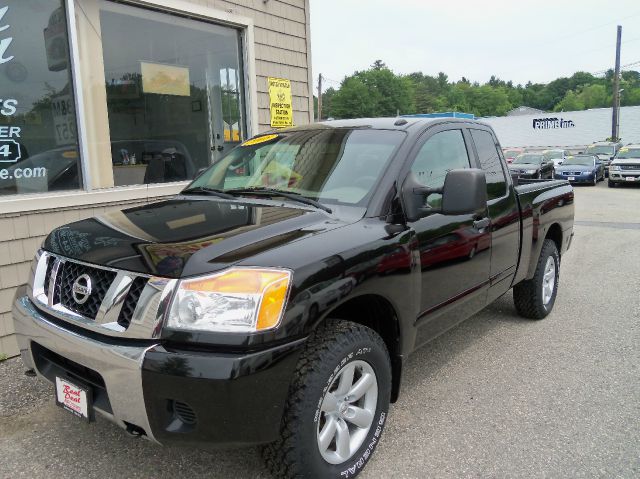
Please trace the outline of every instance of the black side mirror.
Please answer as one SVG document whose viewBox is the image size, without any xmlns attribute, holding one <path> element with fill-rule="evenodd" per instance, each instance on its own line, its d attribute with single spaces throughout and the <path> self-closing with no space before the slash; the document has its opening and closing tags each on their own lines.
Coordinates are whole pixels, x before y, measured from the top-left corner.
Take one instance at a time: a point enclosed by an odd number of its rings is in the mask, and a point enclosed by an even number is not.
<svg viewBox="0 0 640 479">
<path fill-rule="evenodd" d="M 193 180 L 194 179 L 196 179 L 202 175 L 208 168 L 209 167 L 201 167 L 203 168 L 199 168 L 194 176 Z"/>
<path fill-rule="evenodd" d="M 403 186 L 403 197 L 408 221 L 415 221 L 430 214 L 439 213 L 446 215 L 457 215 L 477 213 L 484 211 L 487 204 L 486 179 L 484 171 L 477 169 L 457 169 L 448 171 L 442 188 L 429 188 L 420 183 L 413 172 L 410 172 Z M 434 208 L 425 204 L 427 199 L 432 194 L 442 194 L 441 208 Z"/>
</svg>

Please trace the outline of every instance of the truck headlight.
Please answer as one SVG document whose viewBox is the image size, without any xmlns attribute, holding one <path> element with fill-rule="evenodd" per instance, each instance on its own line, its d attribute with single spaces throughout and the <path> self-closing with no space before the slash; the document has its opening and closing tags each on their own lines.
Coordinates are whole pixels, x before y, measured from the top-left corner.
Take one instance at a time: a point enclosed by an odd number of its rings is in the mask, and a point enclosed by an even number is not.
<svg viewBox="0 0 640 479">
<path fill-rule="evenodd" d="M 280 323 L 289 289 L 291 274 L 290 270 L 259 268 L 232 268 L 224 272 L 208 276 L 182 280 L 180 281 L 172 302 L 167 327 L 176 329 L 221 332 L 256 332 L 275 328 Z"/>
<path fill-rule="evenodd" d="M 620 171 L 620 169 L 621 169 L 619 165 L 610 165 L 610 170 L 616 171 Z"/>
</svg>

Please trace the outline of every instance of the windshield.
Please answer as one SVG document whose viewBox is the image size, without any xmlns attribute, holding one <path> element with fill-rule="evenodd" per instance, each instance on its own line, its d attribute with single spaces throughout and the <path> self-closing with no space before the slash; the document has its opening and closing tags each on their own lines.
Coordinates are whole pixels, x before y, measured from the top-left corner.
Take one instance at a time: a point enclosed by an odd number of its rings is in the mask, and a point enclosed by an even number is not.
<svg viewBox="0 0 640 479">
<path fill-rule="evenodd" d="M 517 157 L 513 162 L 513 164 L 541 164 L 545 156 L 538 154 L 522 154 Z"/>
<path fill-rule="evenodd" d="M 577 165 L 590 166 L 594 166 L 594 158 L 591 156 L 581 156 L 575 155 L 577 156 L 570 156 L 563 162 L 562 166 L 569 165 Z"/>
<path fill-rule="evenodd" d="M 514 158 L 522 152 L 521 150 L 507 150 L 504 152 L 504 156 L 507 158 Z"/>
<path fill-rule="evenodd" d="M 587 146 L 586 152 L 593 154 L 600 155 L 604 155 L 613 156 L 615 153 L 615 149 L 613 146 L 601 145 L 592 145 L 588 147 Z"/>
<path fill-rule="evenodd" d="M 405 137 L 404 133 L 397 131 L 336 128 L 318 128 L 314 129 L 262 135 L 247 141 L 233 150 L 193 181 L 189 188 L 212 188 L 226 192 L 246 188 L 268 188 L 301 195 L 325 203 L 339 203 L 353 205 L 363 205 L 372 192 L 372 188 L 384 171 L 393 153 Z"/>
<path fill-rule="evenodd" d="M 563 156 L 563 150 L 547 150 L 543 152 L 544 156 L 549 159 L 561 159 Z"/>
<path fill-rule="evenodd" d="M 621 148 L 616 156 L 616 159 L 623 159 L 640 158 L 640 148 L 632 148 L 625 147 Z"/>
</svg>

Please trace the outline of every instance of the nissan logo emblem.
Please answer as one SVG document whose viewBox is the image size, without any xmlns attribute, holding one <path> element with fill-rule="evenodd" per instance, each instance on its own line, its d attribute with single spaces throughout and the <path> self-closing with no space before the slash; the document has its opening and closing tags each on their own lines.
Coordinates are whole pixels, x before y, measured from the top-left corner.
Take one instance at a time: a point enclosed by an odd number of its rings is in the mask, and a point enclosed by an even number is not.
<svg viewBox="0 0 640 479">
<path fill-rule="evenodd" d="M 75 281 L 72 286 L 72 296 L 76 303 L 80 304 L 84 304 L 89 298 L 91 294 L 92 290 L 92 282 L 90 276 L 86 274 L 81 274 Z"/>
</svg>

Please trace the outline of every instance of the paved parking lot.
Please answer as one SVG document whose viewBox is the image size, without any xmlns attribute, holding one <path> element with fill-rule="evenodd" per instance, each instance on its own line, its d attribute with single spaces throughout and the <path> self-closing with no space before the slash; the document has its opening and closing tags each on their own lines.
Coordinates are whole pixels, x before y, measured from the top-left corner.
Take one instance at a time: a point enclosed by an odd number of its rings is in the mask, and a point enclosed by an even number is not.
<svg viewBox="0 0 640 479">
<path fill-rule="evenodd" d="M 602 183 L 595 187 L 576 187 L 576 238 L 562 265 L 559 295 L 552 315 L 538 323 L 517 318 L 509 295 L 416 353 L 409 361 L 399 402 L 392 406 L 387 428 L 377 452 L 362 477 L 445 477 L 640 477 L 640 188 L 609 189 Z M 53 388 L 22 375 L 22 363 L 16 359 L 0 363 L 0 477 L 83 477 L 222 478 L 267 477 L 256 449 L 210 453 L 157 447 L 145 441 L 131 439 L 103 419 L 89 425 L 76 421 L 53 404 Z"/>
</svg>

